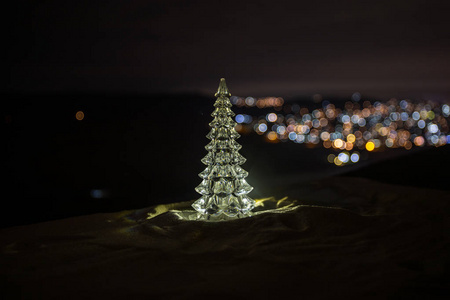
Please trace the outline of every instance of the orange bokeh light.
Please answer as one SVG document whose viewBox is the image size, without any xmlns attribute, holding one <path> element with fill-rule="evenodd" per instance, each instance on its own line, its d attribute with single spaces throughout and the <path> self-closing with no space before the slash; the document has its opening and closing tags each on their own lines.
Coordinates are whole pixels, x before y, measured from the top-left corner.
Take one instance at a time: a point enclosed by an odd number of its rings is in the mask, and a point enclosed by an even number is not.
<svg viewBox="0 0 450 300">
<path fill-rule="evenodd" d="M 79 121 L 83 120 L 84 118 L 84 112 L 82 111 L 78 111 L 75 115 L 76 119 Z"/>
</svg>

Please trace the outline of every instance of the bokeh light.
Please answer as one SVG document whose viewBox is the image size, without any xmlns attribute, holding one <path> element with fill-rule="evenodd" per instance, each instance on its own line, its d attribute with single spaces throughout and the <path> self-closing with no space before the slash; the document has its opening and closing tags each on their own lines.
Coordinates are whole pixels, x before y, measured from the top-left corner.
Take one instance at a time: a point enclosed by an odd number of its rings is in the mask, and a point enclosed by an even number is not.
<svg viewBox="0 0 450 300">
<path fill-rule="evenodd" d="M 275 141 L 277 139 L 277 135 L 276 132 L 272 131 L 271 131 L 267 134 L 267 138 L 271 141 Z"/>
<path fill-rule="evenodd" d="M 267 128 L 267 125 L 264 123 L 262 123 L 258 125 L 258 127 L 259 131 L 263 133 L 266 132 Z"/>
<path fill-rule="evenodd" d="M 366 143 L 366 146 L 365 146 L 368 151 L 373 151 L 375 148 L 375 144 L 371 141 L 370 141 Z"/>
<path fill-rule="evenodd" d="M 355 163 L 359 161 L 360 157 L 359 153 L 355 152 L 356 153 L 351 154 L 350 158 L 351 162 Z"/>
<path fill-rule="evenodd" d="M 277 115 L 274 113 L 269 113 L 266 118 L 267 118 L 267 121 L 272 122 L 276 122 L 277 119 Z"/>
<path fill-rule="evenodd" d="M 344 163 L 347 163 L 349 161 L 349 157 L 348 153 L 344 152 L 341 152 L 340 154 L 339 152 L 338 159 Z"/>
<path fill-rule="evenodd" d="M 239 115 L 236 115 L 235 119 L 237 123 L 243 123 L 244 121 L 244 116 L 241 114 L 237 114 Z"/>
<path fill-rule="evenodd" d="M 78 121 L 82 121 L 84 119 L 85 115 L 83 111 L 77 111 L 75 115 L 75 117 Z"/>
</svg>

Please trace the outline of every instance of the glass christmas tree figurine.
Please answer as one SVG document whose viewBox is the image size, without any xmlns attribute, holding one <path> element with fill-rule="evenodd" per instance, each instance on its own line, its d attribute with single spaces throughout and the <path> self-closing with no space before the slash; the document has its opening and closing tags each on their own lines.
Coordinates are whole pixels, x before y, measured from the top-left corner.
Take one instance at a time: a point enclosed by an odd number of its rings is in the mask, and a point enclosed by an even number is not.
<svg viewBox="0 0 450 300">
<path fill-rule="evenodd" d="M 209 144 L 205 147 L 208 153 L 201 161 L 208 167 L 198 175 L 204 180 L 194 189 L 203 196 L 193 203 L 192 207 L 204 217 L 209 220 L 219 219 L 217 220 L 231 219 L 249 216 L 255 205 L 255 201 L 246 195 L 253 189 L 244 179 L 249 175 L 246 171 L 240 167 L 246 160 L 243 156 L 238 153 L 242 146 L 235 141 L 240 135 L 235 131 L 235 123 L 232 118 L 235 114 L 231 110 L 232 105 L 228 97 L 231 96 L 227 88 L 225 78 L 221 78 L 218 90 L 215 95 L 217 99 L 214 105 L 215 109 L 211 115 L 215 119 L 209 124 L 211 128 L 207 138 L 211 140 Z"/>
</svg>

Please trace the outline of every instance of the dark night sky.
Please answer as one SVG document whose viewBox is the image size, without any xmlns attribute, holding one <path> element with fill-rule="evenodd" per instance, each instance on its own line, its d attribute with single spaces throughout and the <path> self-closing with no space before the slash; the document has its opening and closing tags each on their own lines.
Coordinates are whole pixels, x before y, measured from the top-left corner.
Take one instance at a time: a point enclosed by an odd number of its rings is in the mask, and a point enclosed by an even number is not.
<svg viewBox="0 0 450 300">
<path fill-rule="evenodd" d="M 19 1 L 4 12 L 3 27 L 7 41 L 6 52 L 2 59 L 7 78 L 1 85 L 2 91 L 40 92 L 116 92 L 133 93 L 198 91 L 210 94 L 214 92 L 220 77 L 226 77 L 233 94 L 260 96 L 268 95 L 285 96 L 319 93 L 345 95 L 355 91 L 376 96 L 420 97 L 425 95 L 450 95 L 450 1 L 410 0 L 352 1 L 175 1 L 168 0 L 150 1 L 53 1 Z"/>
</svg>

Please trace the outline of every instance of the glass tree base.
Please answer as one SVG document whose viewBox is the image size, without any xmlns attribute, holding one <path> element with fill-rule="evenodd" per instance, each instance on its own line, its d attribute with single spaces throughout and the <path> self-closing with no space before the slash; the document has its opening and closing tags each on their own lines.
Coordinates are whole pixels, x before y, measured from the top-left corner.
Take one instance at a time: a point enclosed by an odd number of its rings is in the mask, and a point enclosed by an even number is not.
<svg viewBox="0 0 450 300">
<path fill-rule="evenodd" d="M 192 221 L 215 222 L 220 222 L 236 220 L 251 217 L 255 214 L 250 212 L 246 214 L 238 214 L 234 216 L 228 216 L 224 214 L 217 215 L 213 215 L 203 214 L 196 211 L 190 210 L 186 210 L 182 211 L 172 211 L 172 213 L 176 215 L 179 219 L 187 221 Z"/>
<path fill-rule="evenodd" d="M 255 206 L 255 201 L 249 197 L 245 195 L 241 195 L 237 196 L 232 194 L 230 195 L 221 196 L 219 195 L 205 195 L 193 203 L 192 206 L 196 211 L 202 215 L 204 220 L 228 220 L 248 217 L 252 214 L 250 212 Z"/>
<path fill-rule="evenodd" d="M 148 220 L 160 217 L 159 216 L 167 214 L 165 218 L 170 218 L 174 217 L 179 220 L 186 221 L 213 222 L 219 222 L 246 219 L 249 217 L 256 217 L 262 214 L 275 213 L 287 213 L 297 208 L 299 204 L 297 200 L 292 200 L 287 198 L 277 199 L 272 197 L 255 200 L 255 208 L 250 212 L 238 214 L 234 216 L 227 216 L 226 214 L 214 215 L 207 215 L 192 209 L 193 201 L 188 201 L 169 204 L 164 204 L 158 205 L 150 210 L 145 212 Z"/>
</svg>

